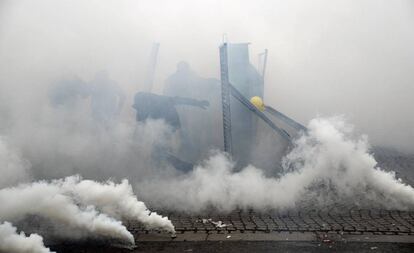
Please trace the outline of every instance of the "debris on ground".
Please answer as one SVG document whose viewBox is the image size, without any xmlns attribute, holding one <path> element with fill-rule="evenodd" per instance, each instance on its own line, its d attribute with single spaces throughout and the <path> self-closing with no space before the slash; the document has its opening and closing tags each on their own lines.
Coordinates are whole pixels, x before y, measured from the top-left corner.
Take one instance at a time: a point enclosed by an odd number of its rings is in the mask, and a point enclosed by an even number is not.
<svg viewBox="0 0 414 253">
<path fill-rule="evenodd" d="M 213 224 L 218 228 L 222 228 L 227 227 L 227 224 L 226 224 L 221 221 L 216 221 L 218 222 L 211 221 L 212 225 Z"/>
<path fill-rule="evenodd" d="M 214 225 L 215 225 L 216 228 L 223 228 L 229 226 L 231 226 L 231 224 L 226 224 L 221 221 L 214 221 L 210 218 L 211 219 L 206 219 L 202 218 L 204 219 L 198 220 L 198 221 L 203 223 L 204 224 L 210 223 Z"/>
</svg>

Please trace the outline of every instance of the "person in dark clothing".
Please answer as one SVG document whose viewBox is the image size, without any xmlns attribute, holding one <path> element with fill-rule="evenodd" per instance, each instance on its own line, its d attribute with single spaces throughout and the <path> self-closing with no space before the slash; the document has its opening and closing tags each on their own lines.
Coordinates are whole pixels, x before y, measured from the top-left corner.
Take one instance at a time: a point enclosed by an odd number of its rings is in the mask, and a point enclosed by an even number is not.
<svg viewBox="0 0 414 253">
<path fill-rule="evenodd" d="M 163 119 L 168 124 L 175 130 L 180 129 L 181 127 L 180 119 L 175 106 L 180 105 L 184 105 L 195 106 L 204 109 L 209 106 L 209 102 L 204 100 L 198 100 L 189 98 L 177 97 L 172 97 L 160 95 L 144 92 L 137 92 L 134 98 L 134 102 L 133 107 L 136 111 L 136 120 L 143 122 L 149 119 Z"/>
<path fill-rule="evenodd" d="M 134 103 L 132 107 L 136 110 L 136 118 L 137 122 L 144 122 L 149 119 L 157 120 L 158 119 L 164 120 L 173 130 L 170 137 L 173 135 L 178 134 L 181 140 L 185 142 L 185 135 L 180 131 L 181 127 L 180 119 L 176 107 L 178 105 L 186 105 L 198 107 L 204 109 L 210 105 L 208 101 L 192 99 L 190 98 L 164 96 L 146 92 L 138 92 L 134 97 Z M 167 163 L 179 170 L 186 172 L 192 170 L 193 166 L 192 164 L 182 160 L 174 155 L 170 147 L 163 145 L 154 145 L 152 149 L 152 159 L 157 167 L 161 167 L 163 163 Z"/>
<path fill-rule="evenodd" d="M 209 109 L 204 111 L 200 111 L 191 107 L 179 107 L 178 110 L 180 117 L 181 131 L 185 133 L 186 141 L 182 144 L 188 147 L 183 155 L 188 160 L 197 161 L 206 157 L 211 149 L 222 146 L 222 136 L 217 129 L 222 127 L 219 123 L 222 117 L 221 108 L 221 81 L 213 78 L 205 78 L 198 75 L 187 62 L 180 61 L 177 65 L 176 71 L 165 79 L 163 95 L 175 97 L 173 96 L 187 97 L 200 100 L 207 100 L 210 104 Z"/>
</svg>

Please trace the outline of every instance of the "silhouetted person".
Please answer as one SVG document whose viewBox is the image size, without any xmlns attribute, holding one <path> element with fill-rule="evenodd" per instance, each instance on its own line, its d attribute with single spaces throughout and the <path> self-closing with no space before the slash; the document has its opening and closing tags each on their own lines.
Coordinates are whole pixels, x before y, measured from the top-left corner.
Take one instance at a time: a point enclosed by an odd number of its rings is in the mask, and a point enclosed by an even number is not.
<svg viewBox="0 0 414 253">
<path fill-rule="evenodd" d="M 198 107 L 204 109 L 209 106 L 209 102 L 204 100 L 198 100 L 189 98 L 177 97 L 172 97 L 160 95 L 144 92 L 138 92 L 134 98 L 134 102 L 133 107 L 136 111 L 136 121 L 145 121 L 148 119 L 162 119 L 170 126 L 175 130 L 180 129 L 181 127 L 179 116 L 176 109 L 176 105 L 185 105 Z"/>
<path fill-rule="evenodd" d="M 201 112 L 191 107 L 179 107 L 178 112 L 180 116 L 181 126 L 182 130 L 185 134 L 187 145 L 191 146 L 191 150 L 183 154 L 188 160 L 197 161 L 204 158 L 209 154 L 209 150 L 222 146 L 222 137 L 221 133 L 218 129 L 223 128 L 220 124 L 222 118 L 221 109 L 221 88 L 219 80 L 211 78 L 205 78 L 201 77 L 195 73 L 187 62 L 182 61 L 177 64 L 176 71 L 167 78 L 165 82 L 163 94 L 169 96 L 179 96 L 208 101 L 210 105 L 209 109 Z"/>
<path fill-rule="evenodd" d="M 191 147 L 186 139 L 186 135 L 181 131 L 181 125 L 179 116 L 175 107 L 179 105 L 184 105 L 198 107 L 204 109 L 210 104 L 206 101 L 199 100 L 188 98 L 163 96 L 145 92 L 139 92 L 135 95 L 133 107 L 136 111 L 136 120 L 139 122 L 144 122 L 150 119 L 157 120 L 162 120 L 171 127 L 172 131 L 169 135 L 163 137 L 168 139 L 177 134 L 181 140 L 184 152 L 190 152 Z M 174 166 L 177 170 L 188 171 L 192 169 L 193 165 L 178 158 L 172 154 L 172 148 L 165 145 L 154 145 L 152 152 L 152 158 L 158 167 L 164 162 L 166 162 Z"/>
<path fill-rule="evenodd" d="M 168 77 L 165 83 L 163 94 L 169 96 L 177 96 L 190 97 L 195 98 L 194 93 L 198 91 L 195 90 L 195 85 L 199 83 L 199 78 L 191 69 L 187 62 L 182 61 L 177 64 L 177 68 L 175 73 L 174 73 Z"/>
</svg>

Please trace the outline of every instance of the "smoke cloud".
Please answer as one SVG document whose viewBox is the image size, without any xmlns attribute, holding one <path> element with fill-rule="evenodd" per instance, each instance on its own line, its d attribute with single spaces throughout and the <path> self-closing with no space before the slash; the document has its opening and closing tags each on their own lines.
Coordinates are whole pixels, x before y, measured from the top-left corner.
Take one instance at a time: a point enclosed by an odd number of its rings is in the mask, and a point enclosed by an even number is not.
<svg viewBox="0 0 414 253">
<path fill-rule="evenodd" d="M 174 232 L 174 228 L 171 222 L 166 217 L 162 217 L 156 213 L 149 211 L 143 202 L 138 201 L 134 194 L 131 186 L 127 180 L 123 180 L 119 185 L 109 181 L 103 184 L 90 180 L 83 180 L 79 177 L 70 177 L 61 182 L 61 187 L 67 192 L 75 195 L 80 202 L 85 205 L 94 205 L 105 213 L 117 218 L 123 218 L 131 220 L 136 220 L 141 222 L 149 229 L 161 229 L 170 232 Z"/>
<path fill-rule="evenodd" d="M 0 1 L 0 137 L 0 223 L 0 249 L 6 251 L 19 250 L 20 241 L 37 243 L 38 252 L 47 252 L 39 236 L 18 234 L 8 221 L 14 224 L 28 215 L 37 215 L 86 235 L 116 238 L 134 244 L 134 238 L 122 223 L 121 218 L 137 220 L 149 229 L 158 229 L 174 232 L 171 221 L 146 208 L 166 208 L 191 212 L 201 211 L 213 207 L 225 212 L 235 208 L 280 209 L 311 205 L 323 207 L 336 203 L 383 208 L 414 209 L 414 190 L 391 173 L 379 168 L 370 150 L 367 137 L 359 133 L 367 133 L 373 145 L 389 146 L 409 153 L 414 151 L 414 124 L 412 108 L 414 52 L 413 3 L 408 0 L 385 1 L 380 0 L 254 1 L 161 1 L 98 0 L 86 1 L 26 1 Z M 200 76 L 219 78 L 218 46 L 222 41 L 224 33 L 230 42 L 251 42 L 250 61 L 255 64 L 255 56 L 265 48 L 269 49 L 264 101 L 302 123 L 310 121 L 308 132 L 296 140 L 293 148 L 283 161 L 283 174 L 273 175 L 251 165 L 237 171 L 233 161 L 219 150 L 214 150 L 202 161 L 197 161 L 193 172 L 185 173 L 165 164 L 154 163 L 152 155 L 157 147 L 175 151 L 180 145 L 178 137 L 171 134 L 173 130 L 162 121 L 136 122 L 132 103 L 135 92 L 143 89 L 149 54 L 153 41 L 160 42 L 160 51 L 152 93 L 161 93 L 165 81 L 181 60 L 189 61 L 192 71 Z M 108 70 L 110 78 L 119 84 L 126 96 L 126 102 L 111 127 L 103 127 L 91 117 L 91 99 L 78 95 L 67 105 L 51 106 L 50 92 L 59 81 L 75 76 L 88 85 L 93 81 L 95 73 L 103 69 Z M 221 137 L 222 123 L 215 120 L 203 133 Z M 345 114 L 356 125 L 355 129 L 341 117 L 312 119 L 318 114 L 327 115 Z M 182 120 L 191 129 L 193 119 Z M 274 150 L 270 149 L 262 151 L 271 156 Z M 209 97 L 218 97 L 212 92 Z"/>
<path fill-rule="evenodd" d="M 233 172 L 233 163 L 224 155 L 219 153 L 212 156 L 190 174 L 172 179 L 142 182 L 136 186 L 144 197 L 165 207 L 183 210 L 203 210 L 211 206 L 223 211 L 230 211 L 237 208 L 274 209 L 296 208 L 302 205 L 324 207 L 334 204 L 343 204 L 351 206 L 408 209 L 412 210 L 414 206 L 414 188 L 400 181 L 393 172 L 387 172 L 378 167 L 373 155 L 369 151 L 369 147 L 366 136 L 355 136 L 352 125 L 347 124 L 341 116 L 331 118 L 317 118 L 310 121 L 308 133 L 296 140 L 294 149 L 284 158 L 283 166 L 286 171 L 278 177 L 265 177 L 263 170 L 250 166 L 238 172 Z"/>
<path fill-rule="evenodd" d="M 102 184 L 88 180 L 83 180 L 79 177 L 74 176 L 59 180 L 55 180 L 49 183 L 44 181 L 21 185 L 11 188 L 5 188 L 0 190 L 0 219 L 5 220 L 13 220 L 20 219 L 28 215 L 37 215 L 49 219 L 54 222 L 62 224 L 97 235 L 120 239 L 133 244 L 134 242 L 133 236 L 128 231 L 124 225 L 113 217 L 124 218 L 140 221 L 150 229 L 162 229 L 170 232 L 174 232 L 173 225 L 169 220 L 149 211 L 143 202 L 139 202 L 133 194 L 132 189 L 127 180 L 125 180 L 119 185 L 109 182 Z"/>
<path fill-rule="evenodd" d="M 101 183 L 90 180 L 84 180 L 79 176 L 74 176 L 49 182 L 41 181 L 23 184 L 13 187 L 6 187 L 14 182 L 6 179 L 18 181 L 29 179 L 28 175 L 30 164 L 19 156 L 18 152 L 10 147 L 3 137 L 0 142 L 2 163 L 1 169 L 5 171 L 6 180 L 0 185 L 5 188 L 0 189 L 0 221 L 17 221 L 23 219 L 28 215 L 37 215 L 45 218 L 56 224 L 61 224 L 77 230 L 87 232 L 91 235 L 117 238 L 130 243 L 134 243 L 133 237 L 122 223 L 116 219 L 126 218 L 132 220 L 137 220 L 149 229 L 159 229 L 174 233 L 174 227 L 168 219 L 148 210 L 144 203 L 137 200 L 128 181 L 124 180 L 119 184 L 109 181 Z"/>
<path fill-rule="evenodd" d="M 0 224 L 0 252 L 27 253 L 52 253 L 49 249 L 44 246 L 42 237 L 36 234 L 32 234 L 27 236 L 22 232 L 17 234 L 17 229 L 8 222 L 3 222 L 5 223 Z"/>
<path fill-rule="evenodd" d="M 169 3 L 161 0 L 151 1 L 62 1 L 43 0 L 39 2 L 27 1 L 2 1 L 0 8 L 0 74 L 1 104 L 14 110 L 8 116 L 19 115 L 26 118 L 39 114 L 48 84 L 67 73 L 75 73 L 87 80 L 92 78 L 95 72 L 101 69 L 108 69 L 113 77 L 127 91 L 130 102 L 134 91 L 142 88 L 151 44 L 155 41 L 160 43 L 160 55 L 156 71 L 154 92 L 162 91 L 165 79 L 175 70 L 175 65 L 182 60 L 188 61 L 197 73 L 206 77 L 219 77 L 218 47 L 224 33 L 230 42 L 251 42 L 251 61 L 256 64 L 256 54 L 265 48 L 269 49 L 264 102 L 305 124 L 318 113 L 324 115 L 347 114 L 361 131 L 370 135 L 372 144 L 392 146 L 408 152 L 413 151 L 413 127 L 411 94 L 414 77 L 411 70 L 414 65 L 414 33 L 411 28 L 414 20 L 413 3 L 409 0 L 399 0 L 391 2 L 384 0 L 339 0 L 335 1 L 319 0 L 310 2 L 305 0 L 281 1 L 221 1 L 217 0 L 201 1 L 182 0 Z M 132 116 L 132 109 L 124 109 L 123 116 Z"/>
<path fill-rule="evenodd" d="M 121 223 L 105 214 L 98 212 L 95 207 L 89 206 L 79 207 L 71 197 L 61 189 L 60 184 L 63 182 L 55 181 L 50 184 L 43 182 L 38 182 L 28 185 L 22 185 L 15 187 L 2 189 L 0 193 L 0 201 L 2 204 L 0 212 L 0 217 L 4 220 L 12 220 L 24 217 L 29 214 L 38 215 L 49 219 L 54 222 L 66 224 L 75 228 L 99 235 L 104 236 L 117 238 L 130 243 L 134 243 L 133 237 Z"/>
</svg>

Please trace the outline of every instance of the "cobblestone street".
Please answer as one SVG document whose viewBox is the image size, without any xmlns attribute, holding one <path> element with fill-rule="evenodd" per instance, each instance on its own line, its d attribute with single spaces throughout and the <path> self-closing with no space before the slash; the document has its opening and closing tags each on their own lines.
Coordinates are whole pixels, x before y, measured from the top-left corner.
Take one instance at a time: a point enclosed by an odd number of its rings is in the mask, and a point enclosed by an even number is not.
<svg viewBox="0 0 414 253">
<path fill-rule="evenodd" d="M 285 231 L 290 232 L 319 232 L 336 231 L 350 234 L 357 233 L 396 234 L 405 234 L 414 233 L 414 212 L 375 210 L 363 210 L 351 209 L 348 211 L 339 213 L 334 211 L 328 212 L 312 210 L 308 211 L 293 211 L 279 212 L 259 213 L 252 211 L 235 211 L 226 215 L 221 215 L 211 214 L 207 217 L 182 215 L 173 213 L 169 215 L 175 226 L 178 233 L 191 231 L 196 232 L 215 232 L 219 233 L 225 231 L 230 233 L 234 231 L 245 232 L 269 232 L 276 231 L 281 232 Z M 221 228 L 212 222 L 220 221 L 224 224 Z M 134 229 L 134 224 L 131 224 L 129 228 Z M 206 221 L 202 219 L 212 219 Z"/>
<path fill-rule="evenodd" d="M 207 252 L 213 249 L 224 252 L 228 252 L 233 248 L 241 250 L 251 247 L 259 251 L 262 247 L 264 251 L 278 249 L 310 252 L 324 249 L 328 250 L 334 248 L 338 251 L 345 252 L 355 247 L 359 250 L 366 248 L 367 251 L 381 248 L 385 251 L 411 252 L 414 248 L 414 212 L 400 211 L 348 209 L 339 211 L 318 211 L 314 210 L 304 211 L 269 212 L 261 213 L 237 210 L 230 213 L 221 215 L 212 213 L 203 215 L 190 215 L 179 213 L 173 213 L 167 214 L 175 225 L 177 233 L 176 238 L 163 232 L 145 230 L 140 224 L 133 222 L 128 223 L 129 230 L 134 234 L 137 244 L 134 252 L 151 251 L 156 249 L 167 252 L 183 252 L 194 246 L 197 252 Z M 131 250 L 119 245 L 106 245 L 102 241 L 100 246 L 94 246 L 89 243 L 87 246 L 75 245 L 58 246 L 59 252 L 85 252 L 127 252 Z"/>
</svg>

